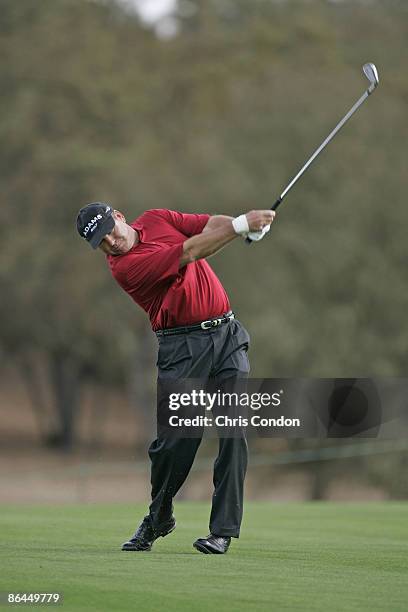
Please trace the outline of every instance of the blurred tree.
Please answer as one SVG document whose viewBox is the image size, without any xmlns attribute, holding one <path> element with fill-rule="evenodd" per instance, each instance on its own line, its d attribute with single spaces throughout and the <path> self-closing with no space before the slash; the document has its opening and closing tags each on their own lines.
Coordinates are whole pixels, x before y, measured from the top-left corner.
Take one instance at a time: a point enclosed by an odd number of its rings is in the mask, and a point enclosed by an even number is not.
<svg viewBox="0 0 408 612">
<path fill-rule="evenodd" d="M 19 359 L 39 405 L 33 356 L 44 354 L 59 416 L 57 436 L 68 447 L 74 434 L 74 419 L 80 404 L 81 381 L 92 380 L 101 385 L 130 385 L 143 393 L 143 381 L 154 381 L 154 360 L 146 357 L 148 320 L 112 282 L 102 259 L 79 241 L 74 224 L 77 209 L 90 200 L 107 200 L 133 218 L 145 209 L 160 206 L 188 211 L 237 214 L 248 208 L 269 206 L 289 179 L 362 91 L 365 84 L 359 68 L 367 59 L 379 63 L 381 87 L 289 196 L 268 239 L 250 249 L 237 242 L 211 261 L 253 339 L 253 376 L 315 376 L 406 375 L 406 248 L 405 161 L 407 83 L 399 65 L 405 49 L 407 24 L 405 3 L 375 1 L 368 7 L 361 3 L 180 0 L 179 5 L 180 34 L 163 42 L 113 2 L 84 2 L 80 0 L 1 0 L 0 49 L 2 54 L 0 116 L 0 164 L 3 192 L 0 220 L 4 229 L 0 263 L 0 342 L 9 359 Z M 141 403 L 150 417 L 151 407 L 146 396 Z"/>
<path fill-rule="evenodd" d="M 38 4 L 24 1 L 18 4 L 4 2 L 2 50 L 9 60 L 2 73 L 4 83 L 1 120 L 2 141 L 0 160 L 5 188 L 3 195 L 7 204 L 1 211 L 2 221 L 9 229 L 2 244 L 3 255 L 0 266 L 2 297 L 0 309 L 2 320 L 1 341 L 10 357 L 24 355 L 18 362 L 24 369 L 24 378 L 29 384 L 34 402 L 39 403 L 39 390 L 30 361 L 43 353 L 47 356 L 49 381 L 54 393 L 58 427 L 49 437 L 53 442 L 66 448 L 72 443 L 74 422 L 78 409 L 82 382 L 87 378 L 113 384 L 126 381 L 126 365 L 134 350 L 133 334 L 142 320 L 130 321 L 131 307 L 124 308 L 117 314 L 123 299 L 114 288 L 102 262 L 84 260 L 85 246 L 79 241 L 75 226 L 76 213 L 80 206 L 93 199 L 109 199 L 112 193 L 112 183 L 105 168 L 118 166 L 128 139 L 127 127 L 128 113 L 134 111 L 118 96 L 114 70 L 121 66 L 129 27 L 114 8 L 86 5 L 82 2 L 45 2 Z M 124 71 L 122 75 L 124 88 L 129 74 Z M 117 188 L 116 195 L 119 201 L 121 193 Z"/>
</svg>

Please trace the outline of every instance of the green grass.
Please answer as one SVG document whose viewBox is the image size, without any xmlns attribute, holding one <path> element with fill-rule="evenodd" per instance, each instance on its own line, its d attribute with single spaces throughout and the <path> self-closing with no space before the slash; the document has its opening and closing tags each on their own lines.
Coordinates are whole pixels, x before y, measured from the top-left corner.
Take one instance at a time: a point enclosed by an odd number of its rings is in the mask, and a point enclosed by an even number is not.
<svg viewBox="0 0 408 612">
<path fill-rule="evenodd" d="M 133 531 L 143 514 L 142 506 L 101 505 L 29 507 L 6 506 L 0 507 L 1 557 L 0 591 L 35 592 L 62 592 L 64 596 L 63 610 L 133 610 L 165 612 L 197 611 L 228 612 L 262 610 L 389 611 L 408 610 L 408 505 L 403 503 L 361 504 L 310 503 L 294 504 L 247 503 L 241 539 L 233 540 L 229 553 L 223 556 L 202 555 L 191 548 L 194 539 L 207 533 L 209 504 L 179 502 L 176 506 L 177 530 L 170 535 L 156 542 L 153 551 L 146 553 L 125 553 L 120 551 L 120 544 Z"/>
</svg>

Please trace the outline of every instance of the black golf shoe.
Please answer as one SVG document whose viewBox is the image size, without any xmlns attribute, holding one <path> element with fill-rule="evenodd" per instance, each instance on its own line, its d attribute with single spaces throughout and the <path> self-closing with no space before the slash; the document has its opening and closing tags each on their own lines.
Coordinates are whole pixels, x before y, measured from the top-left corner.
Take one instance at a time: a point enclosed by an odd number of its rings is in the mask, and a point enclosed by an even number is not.
<svg viewBox="0 0 408 612">
<path fill-rule="evenodd" d="M 122 551 L 150 551 L 154 542 L 157 538 L 166 536 L 174 530 L 176 526 L 176 522 L 173 516 L 167 521 L 161 524 L 159 528 L 155 529 L 152 524 L 150 516 L 148 514 L 143 520 L 141 524 L 135 533 L 129 541 L 125 542 L 122 546 Z"/>
<path fill-rule="evenodd" d="M 225 554 L 228 550 L 231 541 L 231 537 L 222 536 L 218 536 L 214 534 L 210 533 L 206 538 L 200 538 L 195 541 L 193 545 L 196 550 L 205 554 Z"/>
</svg>

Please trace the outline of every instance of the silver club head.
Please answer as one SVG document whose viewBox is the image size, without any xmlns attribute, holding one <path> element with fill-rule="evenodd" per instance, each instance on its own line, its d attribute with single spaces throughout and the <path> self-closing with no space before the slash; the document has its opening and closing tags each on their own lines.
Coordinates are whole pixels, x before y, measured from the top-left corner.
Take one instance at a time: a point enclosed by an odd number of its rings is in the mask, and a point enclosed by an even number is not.
<svg viewBox="0 0 408 612">
<path fill-rule="evenodd" d="M 377 72 L 376 66 L 372 63 L 366 63 L 363 67 L 363 71 L 366 77 L 367 77 L 371 84 L 369 88 L 370 93 L 376 88 L 379 83 L 378 70 Z"/>
</svg>

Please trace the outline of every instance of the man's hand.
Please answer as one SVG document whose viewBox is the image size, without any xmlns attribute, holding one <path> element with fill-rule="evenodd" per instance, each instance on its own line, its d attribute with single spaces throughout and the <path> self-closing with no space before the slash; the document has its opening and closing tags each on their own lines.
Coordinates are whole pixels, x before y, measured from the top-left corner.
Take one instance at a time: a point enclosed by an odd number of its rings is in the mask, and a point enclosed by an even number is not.
<svg viewBox="0 0 408 612">
<path fill-rule="evenodd" d="M 250 238 L 251 241 L 260 241 L 270 229 L 271 224 L 275 216 L 275 211 L 269 210 L 253 210 L 234 219 L 233 224 L 236 233 L 246 238 Z"/>
<path fill-rule="evenodd" d="M 274 219 L 276 214 L 275 211 L 269 210 L 253 210 L 249 212 L 245 215 L 247 219 L 250 232 L 258 232 L 263 230 L 266 226 L 270 226 Z"/>
</svg>

